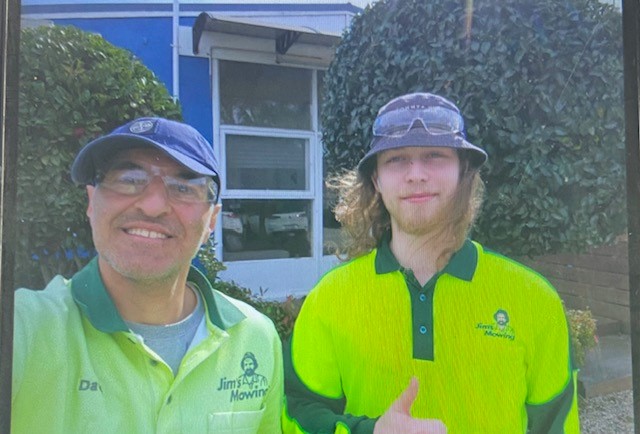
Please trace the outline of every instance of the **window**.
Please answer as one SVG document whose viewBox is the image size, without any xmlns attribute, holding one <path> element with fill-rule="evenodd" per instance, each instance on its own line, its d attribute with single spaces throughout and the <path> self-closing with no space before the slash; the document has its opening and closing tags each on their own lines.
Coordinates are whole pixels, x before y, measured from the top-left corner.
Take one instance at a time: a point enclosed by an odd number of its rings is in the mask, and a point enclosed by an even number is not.
<svg viewBox="0 0 640 434">
<path fill-rule="evenodd" d="M 222 194 L 222 260 L 237 261 L 288 258 L 313 257 L 314 189 L 314 180 L 318 183 L 314 155 L 318 142 L 315 130 L 318 104 L 311 103 L 317 91 L 314 71 L 306 69 L 226 61 L 219 61 L 220 117 L 220 132 L 224 179 Z"/>
<path fill-rule="evenodd" d="M 228 61 L 219 61 L 220 81 L 220 116 L 222 124 L 307 130 L 312 128 L 311 112 L 311 95 L 312 71 L 306 69 Z"/>
<path fill-rule="evenodd" d="M 306 190 L 309 184 L 307 171 L 308 153 L 307 141 L 301 138 L 272 137 L 240 135 L 226 135 L 226 161 L 227 189 L 254 190 Z"/>
<path fill-rule="evenodd" d="M 265 200 L 243 199 L 227 199 L 222 201 L 223 209 L 222 214 L 223 254 L 226 261 L 286 258 L 295 257 L 311 257 L 311 200 L 293 200 L 287 199 Z"/>
</svg>

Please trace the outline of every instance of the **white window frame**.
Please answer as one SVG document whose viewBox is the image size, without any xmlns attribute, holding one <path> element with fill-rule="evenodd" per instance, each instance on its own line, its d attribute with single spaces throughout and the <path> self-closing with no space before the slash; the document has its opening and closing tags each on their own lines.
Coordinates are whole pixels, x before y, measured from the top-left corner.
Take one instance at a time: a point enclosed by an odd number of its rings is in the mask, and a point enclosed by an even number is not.
<svg viewBox="0 0 640 434">
<path fill-rule="evenodd" d="M 224 181 L 222 182 L 221 199 L 313 199 L 317 189 L 314 180 L 315 176 L 316 156 L 313 151 L 318 146 L 316 134 L 310 131 L 290 130 L 250 127 L 231 125 L 220 125 L 220 165 L 223 175 L 227 173 L 226 151 L 227 147 L 227 137 L 231 135 L 257 137 L 301 139 L 305 141 L 305 182 L 306 188 L 302 190 L 289 190 L 249 189 L 229 189 Z"/>
</svg>

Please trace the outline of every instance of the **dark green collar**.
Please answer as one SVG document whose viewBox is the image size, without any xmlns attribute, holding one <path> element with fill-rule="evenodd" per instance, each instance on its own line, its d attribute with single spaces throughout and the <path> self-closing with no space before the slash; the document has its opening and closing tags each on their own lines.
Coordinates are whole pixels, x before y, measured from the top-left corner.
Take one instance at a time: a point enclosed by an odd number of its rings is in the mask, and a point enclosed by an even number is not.
<svg viewBox="0 0 640 434">
<path fill-rule="evenodd" d="M 76 303 L 95 328 L 106 333 L 129 330 L 118 312 L 114 303 L 105 288 L 99 272 L 97 256 L 74 276 L 71 281 L 71 292 Z M 199 270 L 191 266 L 187 280 L 196 286 L 205 300 L 210 321 L 219 328 L 226 330 L 244 319 L 245 315 L 229 301 L 212 288 L 210 283 Z"/>
<path fill-rule="evenodd" d="M 477 249 L 473 242 L 467 239 L 462 246 L 452 257 L 441 273 L 446 273 L 466 281 L 471 281 L 475 272 L 477 266 L 478 254 Z M 378 275 L 400 270 L 401 266 L 392 252 L 389 245 L 390 238 L 390 234 L 386 234 L 381 240 L 377 249 L 375 260 L 375 268 Z"/>
</svg>

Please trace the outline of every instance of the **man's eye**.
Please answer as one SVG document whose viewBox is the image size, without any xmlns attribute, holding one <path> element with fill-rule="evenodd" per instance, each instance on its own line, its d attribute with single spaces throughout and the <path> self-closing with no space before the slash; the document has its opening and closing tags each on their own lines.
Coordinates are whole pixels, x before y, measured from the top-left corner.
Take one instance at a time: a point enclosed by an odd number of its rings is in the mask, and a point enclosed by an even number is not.
<svg viewBox="0 0 640 434">
<path fill-rule="evenodd" d="M 428 153 L 426 156 L 427 159 L 438 159 L 447 158 L 447 154 L 446 154 L 443 152 L 438 151 L 435 151 Z"/>
<path fill-rule="evenodd" d="M 400 163 L 406 161 L 406 158 L 403 156 L 392 156 L 387 159 L 387 163 Z"/>
<path fill-rule="evenodd" d="M 188 194 L 193 193 L 194 189 L 190 185 L 181 183 L 177 183 L 174 187 L 175 190 L 180 193 L 184 194 Z"/>
<path fill-rule="evenodd" d="M 122 172 L 113 177 L 114 182 L 124 185 L 145 185 L 148 181 L 148 177 L 145 172 L 131 171 Z"/>
<path fill-rule="evenodd" d="M 174 180 L 173 182 L 170 182 L 168 186 L 173 193 L 178 196 L 182 198 L 189 199 L 198 199 L 200 194 L 198 186 L 185 181 Z"/>
</svg>

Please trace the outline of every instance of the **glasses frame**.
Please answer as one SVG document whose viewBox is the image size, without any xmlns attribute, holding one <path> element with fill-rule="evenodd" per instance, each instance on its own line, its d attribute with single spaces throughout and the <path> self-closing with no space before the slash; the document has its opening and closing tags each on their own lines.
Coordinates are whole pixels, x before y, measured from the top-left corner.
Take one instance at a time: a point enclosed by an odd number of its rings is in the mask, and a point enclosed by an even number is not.
<svg viewBox="0 0 640 434">
<path fill-rule="evenodd" d="M 155 166 L 150 167 L 155 170 L 149 171 L 146 167 L 116 169 L 112 168 L 107 170 L 97 172 L 94 181 L 95 187 L 104 187 L 110 191 L 120 195 L 132 197 L 141 195 L 151 183 L 156 176 L 162 179 L 168 197 L 173 200 L 183 203 L 192 204 L 203 203 L 216 204 L 219 198 L 219 183 L 215 178 L 205 175 L 192 178 L 181 178 L 176 176 L 161 174 L 161 170 Z M 123 172 L 143 172 L 147 175 L 146 182 L 127 186 L 133 189 L 131 193 L 118 188 L 116 184 L 113 184 L 106 181 L 110 172 L 115 170 Z M 172 185 L 178 185 L 186 182 L 188 184 L 194 181 L 202 182 L 203 179 L 207 189 L 207 199 L 202 201 L 198 200 L 186 200 L 176 195 L 176 190 L 171 188 Z"/>
<path fill-rule="evenodd" d="M 402 137 L 414 128 L 415 123 L 419 121 L 426 132 L 432 135 L 462 135 L 464 138 L 464 121 L 459 112 L 445 107 L 436 106 L 432 107 L 409 109 L 398 109 L 389 111 L 378 116 L 375 120 L 372 126 L 372 132 L 375 137 L 386 137 L 397 138 Z"/>
</svg>

